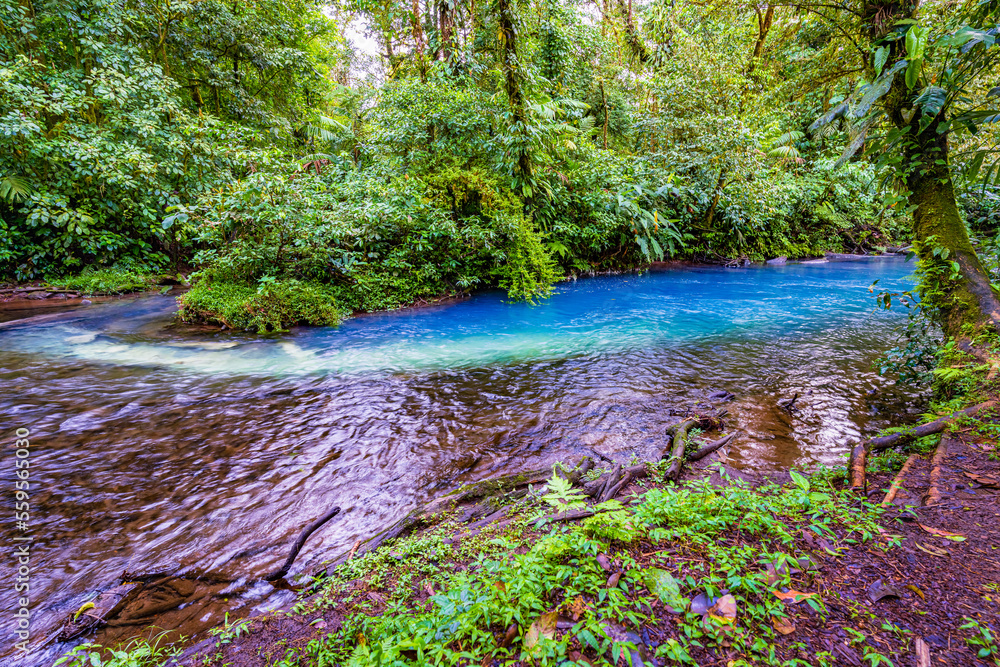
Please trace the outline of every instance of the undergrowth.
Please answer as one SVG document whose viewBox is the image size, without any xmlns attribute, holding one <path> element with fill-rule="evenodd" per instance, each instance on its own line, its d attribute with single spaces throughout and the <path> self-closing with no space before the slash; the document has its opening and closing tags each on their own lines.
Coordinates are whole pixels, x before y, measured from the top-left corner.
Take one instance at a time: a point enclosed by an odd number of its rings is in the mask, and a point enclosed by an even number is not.
<svg viewBox="0 0 1000 667">
<path fill-rule="evenodd" d="M 338 325 L 349 313 L 337 304 L 333 291 L 324 285 L 290 280 L 280 281 L 263 281 L 256 287 L 235 283 L 202 281 L 181 298 L 180 319 L 190 322 L 211 322 L 221 324 L 229 328 L 254 331 L 261 333 L 284 331 L 290 326 L 302 324 L 324 326 Z"/>
<path fill-rule="evenodd" d="M 368 665 L 531 663 L 537 665 L 598 664 L 643 658 L 641 634 L 665 628 L 670 636 L 660 638 L 654 655 L 670 664 L 700 664 L 706 654 L 725 646 L 744 657 L 729 664 L 789 664 L 776 647 L 776 624 L 786 627 L 805 605 L 822 618 L 828 611 L 820 593 L 795 591 L 812 588 L 818 560 L 807 552 L 805 539 L 833 558 L 849 545 L 864 543 L 870 548 L 887 548 L 876 541 L 878 509 L 866 504 L 865 511 L 857 512 L 856 497 L 837 490 L 821 477 L 808 479 L 795 473 L 792 485 L 767 484 L 754 489 L 739 483 L 720 489 L 703 482 L 691 482 L 676 490 L 653 489 L 632 506 L 615 501 L 592 509 L 605 510 L 577 524 L 548 523 L 544 513 L 578 502 L 552 484 L 518 509 L 517 519 L 504 528 L 455 542 L 451 537 L 460 528 L 446 519 L 435 527 L 336 567 L 322 582 L 321 594 L 298 604 L 292 613 L 307 614 L 333 607 L 345 616 L 340 629 L 276 658 L 283 667 L 323 664 Z M 611 577 L 598 560 L 611 564 Z"/>
<path fill-rule="evenodd" d="M 156 285 L 155 277 L 146 272 L 134 269 L 108 268 L 107 269 L 89 270 L 84 271 L 78 275 L 73 276 L 47 279 L 47 283 L 53 287 L 60 289 L 75 290 L 84 295 L 107 294 L 123 294 L 148 290 Z"/>
</svg>

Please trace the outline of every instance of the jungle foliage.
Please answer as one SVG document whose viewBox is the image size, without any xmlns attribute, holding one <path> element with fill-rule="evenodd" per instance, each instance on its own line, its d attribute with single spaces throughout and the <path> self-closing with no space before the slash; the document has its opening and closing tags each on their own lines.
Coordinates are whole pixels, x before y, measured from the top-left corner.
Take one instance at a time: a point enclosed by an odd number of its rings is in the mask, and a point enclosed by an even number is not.
<svg viewBox="0 0 1000 667">
<path fill-rule="evenodd" d="M 455 2 L 149 0 L 0 0 L 0 274 L 7 279 L 53 278 L 103 266 L 128 271 L 195 269 L 196 288 L 185 304 L 184 317 L 260 329 L 334 321 L 349 311 L 388 308 L 428 298 L 497 285 L 516 299 L 540 299 L 562 275 L 635 267 L 666 258 L 723 260 L 813 256 L 826 250 L 864 252 L 908 243 L 911 208 L 888 176 L 894 167 L 866 149 L 882 126 L 864 115 L 889 70 L 900 71 L 877 34 L 866 36 L 848 2 L 842 8 L 718 2 L 579 3 L 574 0 Z M 995 124 L 982 113 L 962 136 L 958 198 L 989 237 L 996 222 Z M 967 71 L 960 91 L 963 107 L 984 110 L 997 95 L 988 70 Z M 266 294 L 285 305 L 261 319 L 248 303 Z M 347 39 L 360 25 L 377 54 L 367 55 Z M 980 42 L 992 47 L 996 23 L 987 7 Z M 959 16 L 952 2 L 929 9 L 937 19 Z M 291 307 L 282 296 L 300 289 L 314 295 Z M 816 118 L 827 118 L 821 131 L 809 132 Z"/>
</svg>

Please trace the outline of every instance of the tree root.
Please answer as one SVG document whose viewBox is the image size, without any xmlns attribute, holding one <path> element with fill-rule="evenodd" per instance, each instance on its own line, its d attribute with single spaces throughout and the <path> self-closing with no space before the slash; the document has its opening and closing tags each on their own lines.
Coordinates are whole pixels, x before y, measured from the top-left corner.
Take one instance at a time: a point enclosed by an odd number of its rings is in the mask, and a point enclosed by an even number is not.
<svg viewBox="0 0 1000 667">
<path fill-rule="evenodd" d="M 301 549 L 304 545 L 309 536 L 328 521 L 341 512 L 340 507 L 334 507 L 324 515 L 306 527 L 299 535 L 283 565 L 279 568 L 263 577 L 263 581 L 274 581 L 285 577 Z"/>
<path fill-rule="evenodd" d="M 963 417 L 973 416 L 996 405 L 997 400 L 990 400 L 964 409 L 925 424 L 920 425 L 909 431 L 891 434 L 887 436 L 873 438 L 852 448 L 848 469 L 849 477 L 849 485 L 851 489 L 867 491 L 866 466 L 869 452 L 883 450 L 898 446 L 919 438 L 941 432 L 953 422 Z"/>
<path fill-rule="evenodd" d="M 881 503 L 882 507 L 887 507 L 892 504 L 902 485 L 906 474 L 912 465 L 914 461 L 921 457 L 916 454 L 912 454 L 906 461 L 892 482 L 888 491 L 885 497 Z"/>
<path fill-rule="evenodd" d="M 582 478 L 593 466 L 593 461 L 587 456 L 571 471 L 560 470 L 554 473 L 551 468 L 547 468 L 511 474 L 489 479 L 463 486 L 450 493 L 440 497 L 416 508 L 394 524 L 352 549 L 353 557 L 359 557 L 376 549 L 387 541 L 397 538 L 420 526 L 430 523 L 435 515 L 453 508 L 462 503 L 471 501 L 484 500 L 488 502 L 497 497 L 513 498 L 525 495 L 527 491 L 521 489 L 531 484 L 540 484 L 546 482 L 555 474 L 563 477 L 573 484 L 579 484 Z M 330 567 L 335 567 L 347 561 L 350 554 L 345 553 L 333 560 Z M 495 505 L 483 514 L 488 514 L 496 509 Z M 470 518 L 480 509 L 476 506 Z"/>
<path fill-rule="evenodd" d="M 924 499 L 924 505 L 926 506 L 938 503 L 941 499 L 941 495 L 939 487 L 941 478 L 941 466 L 947 454 L 948 446 L 951 440 L 948 436 L 943 436 L 932 459 L 932 467 L 929 478 L 929 486 L 928 491 Z"/>
<path fill-rule="evenodd" d="M 721 448 L 729 443 L 737 436 L 733 433 L 709 444 L 705 445 L 687 457 L 687 461 L 691 462 L 699 460 Z"/>
</svg>

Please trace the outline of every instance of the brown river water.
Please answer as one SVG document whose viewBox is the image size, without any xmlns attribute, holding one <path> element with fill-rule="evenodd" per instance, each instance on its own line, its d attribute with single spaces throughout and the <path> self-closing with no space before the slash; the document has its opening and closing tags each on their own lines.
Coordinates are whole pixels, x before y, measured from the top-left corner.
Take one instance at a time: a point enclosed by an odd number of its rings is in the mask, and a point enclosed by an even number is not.
<svg viewBox="0 0 1000 667">
<path fill-rule="evenodd" d="M 67 615 L 129 573 L 204 571 L 224 573 L 238 583 L 201 588 L 181 605 L 155 617 L 157 626 L 191 635 L 233 616 L 289 604 L 294 594 L 263 584 L 245 585 L 280 564 L 299 530 L 335 504 L 345 511 L 310 538 L 292 573 L 309 573 L 423 502 L 468 481 L 595 454 L 616 461 L 650 457 L 664 445 L 664 428 L 714 389 L 734 392 L 729 423 L 740 435 L 729 453 L 733 466 L 765 469 L 840 464 L 851 442 L 917 411 L 921 403 L 873 372 L 873 359 L 893 344 L 904 318 L 876 311 L 868 285 L 906 287 L 911 264 L 885 262 L 741 268 L 688 268 L 644 275 L 589 279 L 559 286 L 553 298 L 538 307 L 507 303 L 493 292 L 445 306 L 357 317 L 338 329 L 308 329 L 267 337 L 180 328 L 172 323 L 173 297 L 159 296 L 93 305 L 42 320 L 0 326 L 0 436 L 4 437 L 1 483 L 13 515 L 14 429 L 31 430 L 31 518 L 26 533 L 5 518 L 6 546 L 19 534 L 32 535 L 30 584 L 32 653 L 25 657 L 14 651 L 15 560 L 0 560 L 0 581 L 4 581 L 1 663 L 47 666 L 70 647 L 66 644 L 39 645 Z M 110 643 L 139 633 L 142 626 L 105 629 L 87 638 Z M 800 411 L 790 415 L 775 405 L 798 392 Z"/>
</svg>

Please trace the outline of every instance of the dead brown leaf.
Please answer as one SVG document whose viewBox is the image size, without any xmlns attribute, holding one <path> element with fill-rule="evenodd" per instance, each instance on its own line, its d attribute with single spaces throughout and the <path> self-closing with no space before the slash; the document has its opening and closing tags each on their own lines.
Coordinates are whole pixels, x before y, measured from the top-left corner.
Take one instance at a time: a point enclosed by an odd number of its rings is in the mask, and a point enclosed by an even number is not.
<svg viewBox="0 0 1000 667">
<path fill-rule="evenodd" d="M 967 539 L 964 535 L 958 533 L 954 533 L 940 529 L 931 527 L 918 523 L 918 526 L 927 533 L 943 537 L 952 541 L 963 541 Z"/>
<path fill-rule="evenodd" d="M 786 617 L 772 616 L 772 624 L 775 630 L 784 635 L 788 635 L 795 631 L 795 626 L 791 619 Z"/>
<path fill-rule="evenodd" d="M 940 549 L 928 544 L 918 542 L 914 542 L 915 546 L 922 551 L 931 555 L 938 557 L 948 557 L 951 555 L 947 551 Z"/>
<path fill-rule="evenodd" d="M 774 591 L 773 594 L 780 599 L 791 604 L 795 604 L 807 599 L 815 596 L 815 593 L 805 593 L 793 590 L 790 590 L 786 592 Z"/>
</svg>

